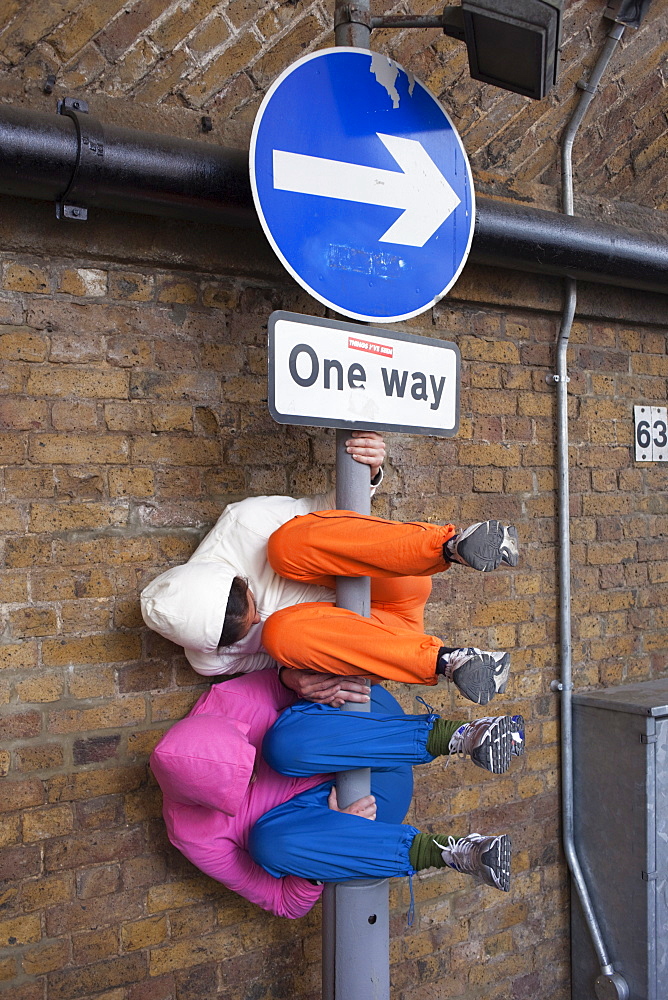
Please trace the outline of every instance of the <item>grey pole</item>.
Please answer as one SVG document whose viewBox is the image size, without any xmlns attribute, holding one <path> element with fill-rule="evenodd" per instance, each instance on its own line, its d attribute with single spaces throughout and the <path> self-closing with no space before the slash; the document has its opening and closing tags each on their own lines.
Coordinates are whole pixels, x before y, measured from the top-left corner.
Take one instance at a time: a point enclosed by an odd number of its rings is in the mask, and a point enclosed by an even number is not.
<svg viewBox="0 0 668 1000">
<path fill-rule="evenodd" d="M 389 1000 L 389 880 L 359 880 L 326 886 L 323 901 L 322 961 L 323 1000 Z M 369 467 L 355 462 L 346 451 L 345 442 L 350 433 L 337 429 L 336 452 L 336 501 L 338 509 L 353 510 L 363 514 L 370 513 Z M 352 3 L 335 0 L 335 45 L 370 48 L 370 0 L 356 0 Z M 337 580 L 336 605 L 366 616 L 370 613 L 370 578 L 339 578 Z M 370 793 L 370 770 L 366 768 L 339 773 L 336 784 L 339 807 L 344 807 Z M 370 711 L 370 704 L 346 703 L 342 711 Z"/>
<path fill-rule="evenodd" d="M 322 963 L 324 1000 L 389 1000 L 389 883 L 387 879 L 377 880 L 361 880 L 326 886 L 323 903 L 323 940 Z M 347 454 L 345 444 L 350 432 L 338 430 L 337 435 L 336 458 L 336 507 L 368 514 L 370 510 L 369 467 L 356 462 Z M 370 578 L 350 578 L 338 577 L 336 590 L 337 606 L 368 616 L 370 609 Z M 337 779 L 337 795 L 340 807 L 345 807 L 370 792 L 370 770 L 365 768 L 338 773 Z M 342 711 L 370 711 L 370 703 L 346 703 Z"/>
<path fill-rule="evenodd" d="M 350 433 L 338 429 L 336 437 L 336 499 L 337 509 L 352 510 L 362 514 L 370 514 L 370 496 L 369 467 L 357 462 L 347 453 L 345 443 Z M 367 617 L 370 613 L 370 581 L 368 577 L 357 578 L 337 577 L 336 605 Z M 337 796 L 341 809 L 370 793 L 370 768 L 362 768 L 338 773 L 337 778 Z M 370 703 L 345 702 L 342 711 L 370 711 Z"/>
</svg>

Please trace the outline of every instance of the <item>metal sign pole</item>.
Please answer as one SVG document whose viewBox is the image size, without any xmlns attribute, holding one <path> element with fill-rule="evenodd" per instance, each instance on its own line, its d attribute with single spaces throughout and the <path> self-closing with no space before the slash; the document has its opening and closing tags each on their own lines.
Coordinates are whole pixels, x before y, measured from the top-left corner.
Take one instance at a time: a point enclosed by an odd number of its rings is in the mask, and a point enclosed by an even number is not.
<svg viewBox="0 0 668 1000">
<path fill-rule="evenodd" d="M 365 880 L 326 886 L 323 908 L 323 1000 L 389 1000 L 389 880 Z M 338 509 L 354 510 L 364 514 L 370 513 L 370 497 L 368 467 L 354 461 L 346 451 L 347 431 L 337 430 L 336 453 L 336 500 Z M 355 8 L 363 23 L 352 23 L 349 17 L 342 17 L 344 4 L 337 0 L 335 12 L 335 44 L 370 48 L 369 0 L 358 0 Z M 370 578 L 353 579 L 340 577 L 337 581 L 336 604 L 368 617 L 370 611 Z M 337 796 L 341 808 L 370 793 L 370 769 L 341 772 L 337 777 Z M 370 711 L 370 704 L 345 703 L 343 711 Z"/>
<path fill-rule="evenodd" d="M 327 1000 L 389 1000 L 389 883 L 387 879 L 377 880 L 362 880 L 326 886 L 323 907 L 323 997 Z M 367 466 L 355 462 L 346 451 L 345 442 L 350 432 L 338 430 L 336 454 L 336 490 L 337 508 L 368 514 L 370 510 L 369 474 Z M 368 577 L 355 579 L 339 577 L 337 581 L 337 606 L 368 616 L 370 609 L 370 581 Z M 337 795 L 340 807 L 345 807 L 370 792 L 370 769 L 364 768 L 339 773 L 337 777 Z M 346 703 L 342 711 L 370 711 L 370 704 Z"/>
</svg>

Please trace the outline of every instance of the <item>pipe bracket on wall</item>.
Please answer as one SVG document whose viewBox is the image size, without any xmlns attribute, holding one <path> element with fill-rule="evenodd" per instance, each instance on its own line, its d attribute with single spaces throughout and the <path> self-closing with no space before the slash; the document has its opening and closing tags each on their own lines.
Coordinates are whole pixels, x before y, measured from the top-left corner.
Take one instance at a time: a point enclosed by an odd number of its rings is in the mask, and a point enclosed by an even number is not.
<svg viewBox="0 0 668 1000">
<path fill-rule="evenodd" d="M 58 113 L 73 119 L 76 129 L 77 153 L 73 171 L 67 187 L 56 201 L 56 217 L 60 219 L 87 220 L 89 198 L 94 197 L 104 163 L 104 132 L 101 123 L 88 113 L 88 103 L 80 98 L 65 98 L 59 100 L 57 104 Z"/>
</svg>

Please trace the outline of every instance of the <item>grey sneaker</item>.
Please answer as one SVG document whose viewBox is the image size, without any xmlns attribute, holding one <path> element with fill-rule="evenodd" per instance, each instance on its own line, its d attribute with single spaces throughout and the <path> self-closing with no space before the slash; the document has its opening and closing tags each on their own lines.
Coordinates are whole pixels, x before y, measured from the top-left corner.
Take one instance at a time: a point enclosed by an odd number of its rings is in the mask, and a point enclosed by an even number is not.
<svg viewBox="0 0 668 1000">
<path fill-rule="evenodd" d="M 502 891 L 508 892 L 510 884 L 511 842 L 509 835 L 488 836 L 472 833 L 458 840 L 449 836 L 447 847 L 442 847 L 442 856 L 445 864 L 459 872 L 472 875 L 478 880 Z"/>
<path fill-rule="evenodd" d="M 485 705 L 498 693 L 505 692 L 510 666 L 510 658 L 509 653 L 484 651 L 474 647 L 468 647 L 447 652 L 441 651 L 438 658 L 439 673 L 443 673 L 446 679 L 454 682 L 464 696 L 477 704 Z"/>
<path fill-rule="evenodd" d="M 450 753 L 464 758 L 469 757 L 474 764 L 495 774 L 503 773 L 509 768 L 512 755 L 522 753 L 521 749 L 515 748 L 524 745 L 524 719 L 520 716 L 501 716 L 480 718 L 464 724 L 453 734 L 448 747 Z"/>
<path fill-rule="evenodd" d="M 519 558 L 517 529 L 513 526 L 506 526 L 496 519 L 475 523 L 451 538 L 444 546 L 444 557 L 447 561 L 460 563 L 482 572 L 488 572 L 503 564 L 513 567 L 517 566 Z"/>
</svg>

